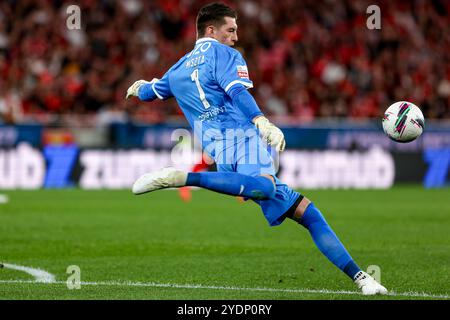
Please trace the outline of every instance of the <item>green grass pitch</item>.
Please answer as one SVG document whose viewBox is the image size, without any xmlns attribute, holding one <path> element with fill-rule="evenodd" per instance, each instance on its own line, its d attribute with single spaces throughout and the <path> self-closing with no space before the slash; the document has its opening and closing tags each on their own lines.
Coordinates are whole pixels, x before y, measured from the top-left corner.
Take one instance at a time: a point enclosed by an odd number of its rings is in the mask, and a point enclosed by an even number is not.
<svg viewBox="0 0 450 320">
<path fill-rule="evenodd" d="M 239 203 L 235 198 L 204 190 L 194 190 L 191 203 L 183 203 L 175 190 L 165 190 L 136 197 L 126 190 L 114 191 L 49 190 L 35 191 L 2 191 L 11 201 L 0 205 L 0 262 L 41 269 L 55 275 L 57 283 L 35 283 L 33 276 L 23 272 L 6 268 L 0 268 L 0 299 L 259 299 L 448 299 L 450 292 L 450 194 L 448 189 L 426 190 L 418 186 L 398 186 L 389 190 L 308 190 L 303 193 L 315 202 L 358 264 L 365 270 L 370 264 L 380 266 L 381 282 L 398 295 L 370 297 L 361 296 L 354 284 L 317 250 L 306 230 L 289 220 L 277 227 L 269 227 L 258 207 L 253 202 Z M 66 285 L 67 269 L 71 265 L 78 265 L 81 271 L 81 290 L 69 290 Z"/>
</svg>

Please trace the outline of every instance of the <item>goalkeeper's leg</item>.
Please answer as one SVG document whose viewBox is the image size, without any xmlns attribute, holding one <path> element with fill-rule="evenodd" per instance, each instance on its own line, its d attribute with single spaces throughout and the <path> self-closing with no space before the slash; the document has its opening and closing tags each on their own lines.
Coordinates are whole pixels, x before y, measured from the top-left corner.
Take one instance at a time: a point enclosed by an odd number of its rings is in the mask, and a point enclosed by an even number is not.
<svg viewBox="0 0 450 320">
<path fill-rule="evenodd" d="M 257 200 L 270 199 L 274 197 L 275 193 L 275 186 L 273 180 L 265 176 L 250 176 L 234 172 L 204 172 L 200 173 L 188 173 L 186 185 L 191 186 L 197 186 L 225 194 L 244 197 Z"/>
<path fill-rule="evenodd" d="M 256 200 L 270 199 L 274 197 L 275 193 L 275 185 L 271 178 L 264 176 L 250 176 L 234 172 L 211 172 L 189 173 L 169 167 L 156 172 L 145 174 L 136 181 L 133 186 L 133 193 L 137 194 L 141 194 L 165 188 L 188 186 L 197 186 L 228 195 L 240 196 Z"/>
<path fill-rule="evenodd" d="M 361 270 L 352 258 L 346 249 L 327 222 L 318 208 L 306 198 L 301 196 L 293 207 L 286 214 L 286 216 L 296 221 L 308 230 L 314 242 L 320 251 L 335 265 L 352 279 L 362 291 L 362 293 L 367 295 L 380 294 L 387 294 L 387 289 L 377 282 L 369 275 Z"/>
<path fill-rule="evenodd" d="M 290 210 L 287 214 L 288 217 L 296 221 L 308 230 L 314 242 L 320 251 L 336 266 L 345 273 L 353 280 L 357 274 L 361 269 L 356 264 L 342 243 L 327 222 L 319 210 L 307 198 L 300 196 L 296 203 L 298 205 Z"/>
<path fill-rule="evenodd" d="M 320 251 L 335 265 L 345 273 L 353 280 L 357 273 L 361 271 L 331 228 L 321 213 L 307 198 L 295 191 L 275 177 L 276 187 L 276 193 L 274 198 L 266 200 L 256 201 L 260 206 L 266 218 L 271 226 L 275 226 L 280 224 L 287 218 L 295 220 L 307 229 L 310 233 L 313 240 Z"/>
</svg>

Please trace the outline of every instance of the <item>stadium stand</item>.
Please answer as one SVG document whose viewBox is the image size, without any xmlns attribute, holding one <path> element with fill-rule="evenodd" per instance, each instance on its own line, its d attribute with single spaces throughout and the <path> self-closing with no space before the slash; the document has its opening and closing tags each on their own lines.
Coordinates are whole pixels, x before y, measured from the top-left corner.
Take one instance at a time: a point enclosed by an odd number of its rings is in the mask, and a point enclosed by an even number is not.
<svg viewBox="0 0 450 320">
<path fill-rule="evenodd" d="M 273 0 L 253 1 L 227 1 L 238 9 L 241 39 L 237 48 L 245 55 L 255 87 L 252 92 L 263 110 L 275 120 L 300 123 L 323 118 L 338 118 L 363 119 L 379 117 L 388 105 L 397 100 L 410 100 L 421 107 L 427 119 L 450 118 L 450 1 L 376 1 L 381 8 L 382 25 L 380 30 L 369 30 L 366 26 L 366 9 L 372 1 L 317 1 Z M 182 118 L 174 100 L 146 104 L 123 100 L 127 87 L 136 80 L 158 77 L 194 44 L 195 38 L 195 14 L 206 1 L 173 0 L 155 1 L 132 0 L 114 1 L 78 1 L 81 11 L 82 30 L 69 30 L 66 25 L 66 8 L 74 1 L 24 0 L 22 1 L 0 1 L 0 112 L 4 122 L 23 123 L 32 121 L 42 123 L 89 121 L 96 125 L 135 120 L 147 123 L 159 123 Z"/>
</svg>

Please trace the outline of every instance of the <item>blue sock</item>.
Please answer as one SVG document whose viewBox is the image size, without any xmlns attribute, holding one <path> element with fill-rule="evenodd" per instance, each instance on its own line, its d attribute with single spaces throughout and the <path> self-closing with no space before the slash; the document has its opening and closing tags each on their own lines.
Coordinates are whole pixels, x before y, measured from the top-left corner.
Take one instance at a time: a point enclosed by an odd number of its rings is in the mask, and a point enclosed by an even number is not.
<svg viewBox="0 0 450 320">
<path fill-rule="evenodd" d="M 356 264 L 336 235 L 328 224 L 319 210 L 311 203 L 306 209 L 300 222 L 310 233 L 316 245 L 323 254 L 335 265 L 349 276 L 353 280 L 355 276 L 361 269 Z"/>
<path fill-rule="evenodd" d="M 271 180 L 262 176 L 249 176 L 234 172 L 202 172 L 198 173 L 188 173 L 186 186 L 197 186 L 225 194 L 237 196 L 241 196 L 256 200 L 269 199 L 273 198 L 275 195 L 275 186 Z"/>
</svg>

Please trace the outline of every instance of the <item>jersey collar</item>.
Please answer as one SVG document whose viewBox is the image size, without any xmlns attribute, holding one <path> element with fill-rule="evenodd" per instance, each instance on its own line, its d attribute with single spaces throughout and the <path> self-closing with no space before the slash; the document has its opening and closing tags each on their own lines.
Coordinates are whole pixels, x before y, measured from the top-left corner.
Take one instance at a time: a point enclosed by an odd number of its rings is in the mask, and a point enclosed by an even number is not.
<svg viewBox="0 0 450 320">
<path fill-rule="evenodd" d="M 219 41 L 215 39 L 210 37 L 205 37 L 198 39 L 196 42 L 196 44 L 201 43 L 207 41 L 213 41 L 217 42 Z"/>
</svg>

